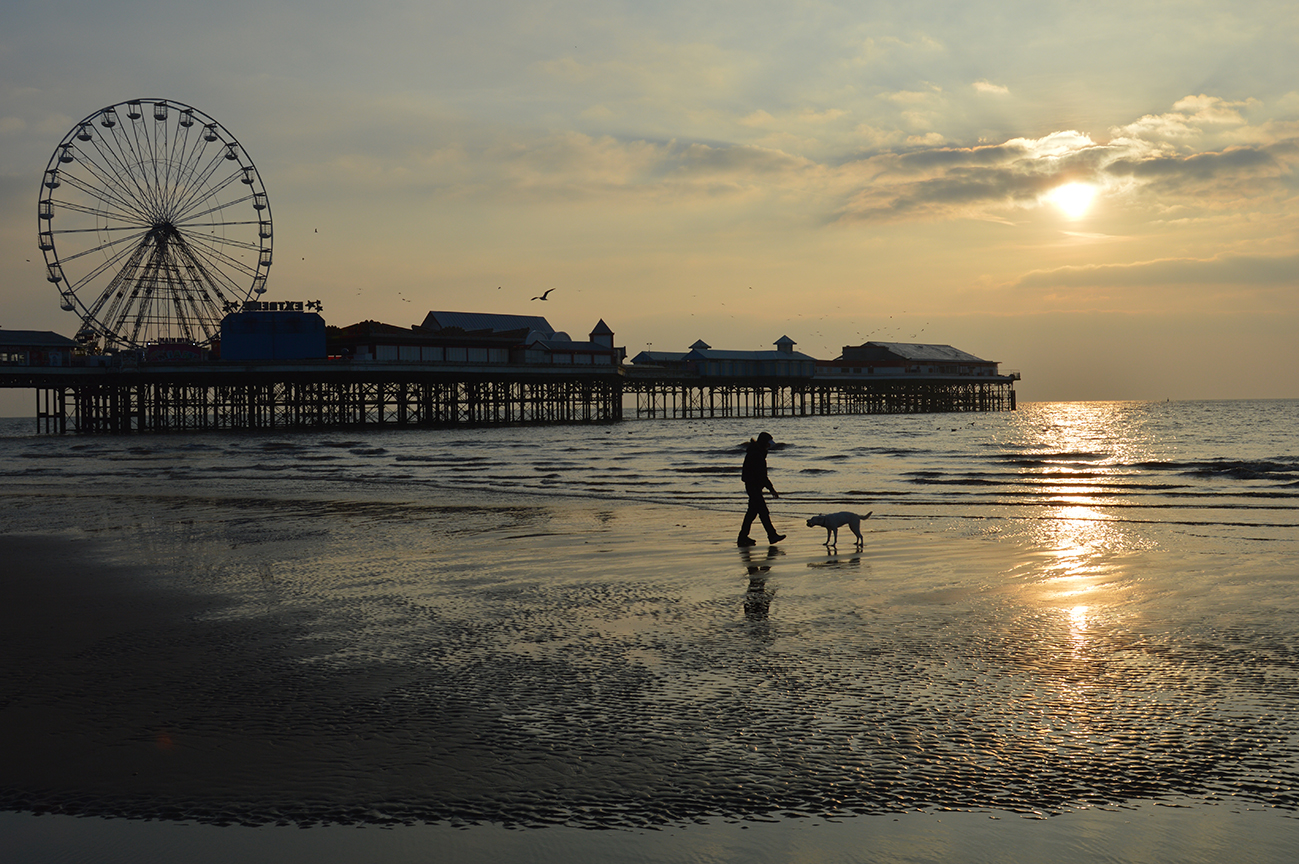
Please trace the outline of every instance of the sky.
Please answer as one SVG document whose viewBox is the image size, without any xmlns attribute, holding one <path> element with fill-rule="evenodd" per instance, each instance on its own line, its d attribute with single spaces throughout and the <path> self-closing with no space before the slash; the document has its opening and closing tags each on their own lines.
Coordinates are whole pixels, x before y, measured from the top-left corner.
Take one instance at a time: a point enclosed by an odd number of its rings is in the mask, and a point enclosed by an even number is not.
<svg viewBox="0 0 1299 864">
<path fill-rule="evenodd" d="M 320 300 L 327 323 L 417 324 L 429 310 L 545 314 L 553 326 L 581 339 L 603 318 L 632 357 L 641 350 L 684 351 L 698 338 L 719 349 L 767 349 L 785 334 L 804 352 L 827 360 L 866 340 L 949 344 L 1020 373 L 1019 400 L 1299 398 L 1299 7 L 1287 2 L 919 0 L 904 3 L 779 1 L 508 2 L 237 0 L 202 5 L 6 0 L 0 41 L 0 329 L 78 330 L 45 277 L 35 223 L 41 176 L 56 146 L 81 118 L 132 98 L 166 98 L 198 108 L 235 134 L 261 174 L 275 220 L 275 256 L 265 300 Z M 0 414 L 30 414 L 31 395 L 0 394 Z"/>
</svg>

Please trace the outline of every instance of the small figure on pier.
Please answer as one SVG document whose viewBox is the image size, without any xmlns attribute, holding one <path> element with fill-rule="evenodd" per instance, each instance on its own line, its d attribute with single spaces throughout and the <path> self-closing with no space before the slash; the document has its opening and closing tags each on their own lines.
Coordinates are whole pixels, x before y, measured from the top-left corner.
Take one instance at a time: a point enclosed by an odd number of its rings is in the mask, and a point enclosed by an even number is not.
<svg viewBox="0 0 1299 864">
<path fill-rule="evenodd" d="M 742 547 L 756 545 L 756 541 L 749 537 L 749 532 L 755 518 L 759 518 L 767 534 L 769 543 L 773 545 L 786 538 L 784 534 L 779 534 L 773 526 L 764 496 L 764 490 L 769 490 L 774 498 L 780 498 L 768 475 L 766 457 L 773 440 L 769 433 L 763 432 L 748 443 L 742 470 L 742 478 L 748 497 L 748 507 L 737 540 L 737 545 Z"/>
</svg>

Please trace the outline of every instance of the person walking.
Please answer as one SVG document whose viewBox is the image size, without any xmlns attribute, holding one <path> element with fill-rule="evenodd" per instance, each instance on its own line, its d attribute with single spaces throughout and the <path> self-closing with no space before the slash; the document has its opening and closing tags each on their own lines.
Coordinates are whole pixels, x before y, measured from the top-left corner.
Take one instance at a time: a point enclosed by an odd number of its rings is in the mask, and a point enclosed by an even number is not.
<svg viewBox="0 0 1299 864">
<path fill-rule="evenodd" d="M 760 520 L 767 533 L 769 543 L 773 545 L 786 538 L 774 528 L 764 496 L 764 490 L 770 490 L 773 498 L 780 498 L 778 493 L 768 476 L 766 457 L 773 440 L 771 435 L 764 431 L 748 443 L 742 470 L 742 478 L 748 497 L 748 507 L 737 540 L 737 546 L 754 546 L 757 542 L 748 536 L 755 517 Z"/>
</svg>

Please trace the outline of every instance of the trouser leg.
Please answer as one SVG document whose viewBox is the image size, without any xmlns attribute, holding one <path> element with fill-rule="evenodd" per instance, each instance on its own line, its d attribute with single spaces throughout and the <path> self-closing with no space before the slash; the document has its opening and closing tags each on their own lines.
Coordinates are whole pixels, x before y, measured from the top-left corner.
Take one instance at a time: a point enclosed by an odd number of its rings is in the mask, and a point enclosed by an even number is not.
<svg viewBox="0 0 1299 864">
<path fill-rule="evenodd" d="M 760 487 L 758 490 L 746 489 L 748 497 L 748 506 L 741 527 L 739 536 L 743 538 L 748 536 L 753 522 L 765 509 L 765 504 Z M 763 516 L 764 519 L 770 518 Z"/>
<path fill-rule="evenodd" d="M 766 501 L 761 488 L 754 490 L 748 490 L 748 508 L 741 526 L 740 537 L 747 537 L 755 518 L 760 520 L 766 532 L 769 539 L 779 535 L 772 523 Z"/>
</svg>

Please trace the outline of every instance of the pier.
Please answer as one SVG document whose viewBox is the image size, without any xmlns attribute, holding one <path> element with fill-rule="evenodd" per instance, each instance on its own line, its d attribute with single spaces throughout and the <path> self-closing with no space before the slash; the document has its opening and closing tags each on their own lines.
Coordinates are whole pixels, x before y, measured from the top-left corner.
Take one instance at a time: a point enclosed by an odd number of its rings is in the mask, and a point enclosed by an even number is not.
<svg viewBox="0 0 1299 864">
<path fill-rule="evenodd" d="M 37 390 L 37 432 L 109 433 L 238 430 L 306 430 L 354 426 L 429 427 L 518 424 L 608 422 L 622 419 L 621 373 L 607 370 L 493 367 L 437 368 L 419 364 L 322 363 L 318 364 L 223 364 L 125 369 L 85 368 L 32 368 L 0 371 L 0 386 Z"/>
<path fill-rule="evenodd" d="M 725 418 L 966 412 L 1015 411 L 1016 399 L 1013 383 L 1019 377 L 1013 374 L 988 378 L 968 378 L 933 375 L 893 376 L 870 380 L 858 378 L 796 379 L 771 377 L 719 381 L 679 374 L 669 375 L 631 371 L 624 382 L 624 391 L 634 395 L 636 418 Z"/>
<path fill-rule="evenodd" d="M 321 362 L 317 363 L 205 364 L 130 368 L 34 367 L 0 369 L 0 386 L 36 390 L 36 431 L 44 433 L 108 433 L 243 430 L 308 430 L 350 426 L 439 427 L 523 424 L 617 422 L 629 408 L 636 418 L 690 419 L 1007 411 L 1016 408 L 1013 374 L 992 379 L 896 378 L 875 381 L 769 378 L 717 381 L 659 371 L 523 366 L 457 367 L 394 363 Z"/>
<path fill-rule="evenodd" d="M 344 427 L 448 427 L 523 424 L 617 422 L 633 410 L 635 418 L 702 419 L 1015 411 L 1018 374 L 945 345 L 874 343 L 845 347 L 842 357 L 824 362 L 793 350 L 793 340 L 782 336 L 775 351 L 724 351 L 699 342 L 686 354 L 644 352 L 628 365 L 602 319 L 584 342 L 572 340 L 538 317 L 430 312 L 425 325 L 404 329 L 367 321 L 339 331 L 327 350 L 324 324 L 315 313 L 254 308 L 226 316 L 221 358 L 196 345 L 161 343 L 137 351 L 102 354 L 84 353 L 76 343 L 52 333 L 0 330 L 0 387 L 36 390 L 38 433 L 110 433 L 245 430 L 310 430 Z"/>
</svg>

